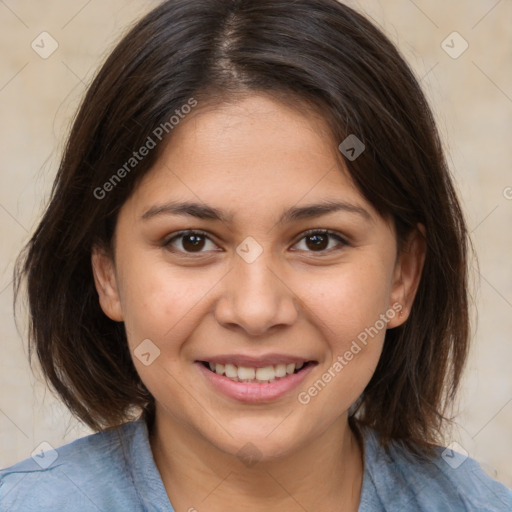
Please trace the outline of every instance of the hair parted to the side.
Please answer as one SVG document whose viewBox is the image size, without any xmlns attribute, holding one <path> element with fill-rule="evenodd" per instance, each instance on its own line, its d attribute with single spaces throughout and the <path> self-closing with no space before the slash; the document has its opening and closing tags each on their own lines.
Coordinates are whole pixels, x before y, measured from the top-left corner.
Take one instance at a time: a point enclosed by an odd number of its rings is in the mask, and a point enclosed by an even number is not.
<svg viewBox="0 0 512 512">
<path fill-rule="evenodd" d="M 334 0 L 171 0 L 164 2 L 138 22 L 114 49 L 90 86 L 75 119 L 44 216 L 17 261 L 14 286 L 16 304 L 22 283 L 26 283 L 30 316 L 29 355 L 35 352 L 47 379 L 72 412 L 95 431 L 118 425 L 142 413 L 149 420 L 154 413 L 154 400 L 140 380 L 129 354 L 124 324 L 111 321 L 101 310 L 91 270 L 91 249 L 95 243 L 110 251 L 118 212 L 139 181 L 153 166 L 166 139 L 99 199 L 96 192 L 143 146 L 152 133 L 193 97 L 200 105 L 237 101 L 242 94 L 267 93 L 297 106 L 314 106 L 330 128 L 334 140 L 340 141 L 354 133 L 366 146 L 365 152 L 353 162 L 346 160 L 345 165 L 363 195 L 383 217 L 394 219 L 399 243 L 421 222 L 426 228 L 427 253 L 421 281 L 408 320 L 400 327 L 388 330 L 378 367 L 353 412 L 350 421 L 376 428 L 386 448 L 390 440 L 401 440 L 412 452 L 429 454 L 441 438 L 447 407 L 454 400 L 467 356 L 469 337 L 467 274 L 468 233 L 430 108 L 409 67 L 386 36 L 359 13 Z"/>
</svg>

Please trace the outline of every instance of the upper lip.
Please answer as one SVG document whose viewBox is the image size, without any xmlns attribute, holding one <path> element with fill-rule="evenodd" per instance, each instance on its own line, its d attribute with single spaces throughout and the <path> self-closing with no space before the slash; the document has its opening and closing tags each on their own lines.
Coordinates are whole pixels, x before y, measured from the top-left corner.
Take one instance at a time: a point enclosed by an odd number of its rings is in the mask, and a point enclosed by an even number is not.
<svg viewBox="0 0 512 512">
<path fill-rule="evenodd" d="M 236 366 L 241 366 L 253 368 L 259 368 L 267 366 L 271 366 L 281 364 L 289 364 L 293 363 L 298 364 L 312 361 L 312 359 L 283 354 L 272 353 L 257 357 L 243 354 L 235 354 L 217 355 L 200 359 L 197 361 L 201 361 L 222 364 L 232 364 Z"/>
</svg>

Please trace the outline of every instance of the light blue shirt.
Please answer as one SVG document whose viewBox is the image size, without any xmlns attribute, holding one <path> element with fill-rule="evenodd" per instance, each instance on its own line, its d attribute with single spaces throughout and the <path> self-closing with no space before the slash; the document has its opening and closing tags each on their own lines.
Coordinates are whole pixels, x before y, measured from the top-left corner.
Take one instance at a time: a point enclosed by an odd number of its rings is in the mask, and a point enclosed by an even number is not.
<svg viewBox="0 0 512 512">
<path fill-rule="evenodd" d="M 152 455 L 146 425 L 141 419 L 118 427 L 84 437 L 42 455 L 37 454 L 0 472 L 0 512 L 174 512 Z M 419 464 L 409 453 L 395 444 L 388 457 L 380 446 L 377 433 L 370 429 L 363 429 L 365 467 L 359 512 L 436 512 L 512 512 L 512 491 L 486 475 L 477 462 L 449 450 L 438 448 L 438 456 L 429 463 Z M 190 510 L 208 512 L 208 505 L 201 502 L 202 496 L 197 496 L 197 503 L 190 503 Z"/>
</svg>

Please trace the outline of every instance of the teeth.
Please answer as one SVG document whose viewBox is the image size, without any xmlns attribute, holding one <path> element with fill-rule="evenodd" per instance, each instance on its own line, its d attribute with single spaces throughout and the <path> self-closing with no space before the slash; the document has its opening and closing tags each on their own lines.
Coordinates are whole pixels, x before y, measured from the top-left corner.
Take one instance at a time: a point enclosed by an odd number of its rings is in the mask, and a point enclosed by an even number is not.
<svg viewBox="0 0 512 512">
<path fill-rule="evenodd" d="M 233 381 L 254 382 L 274 382 L 277 378 L 281 378 L 293 374 L 296 369 L 299 370 L 304 366 L 304 363 L 297 363 L 270 365 L 265 367 L 257 368 L 238 366 L 238 367 L 232 364 L 208 363 L 210 369 L 219 375 L 224 375 Z"/>
<path fill-rule="evenodd" d="M 238 367 L 238 375 L 239 379 L 244 380 L 253 380 L 255 377 L 256 372 L 254 368 L 244 367 Z"/>
<path fill-rule="evenodd" d="M 278 377 L 285 377 L 287 374 L 286 369 L 286 365 L 284 364 L 280 364 L 275 366 L 275 376 Z"/>
<path fill-rule="evenodd" d="M 274 379 L 275 379 L 275 371 L 273 366 L 265 366 L 267 367 L 259 368 L 256 371 L 256 379 L 260 381 L 268 381 Z"/>
<path fill-rule="evenodd" d="M 225 367 L 225 373 L 226 377 L 231 378 L 237 378 L 238 376 L 238 370 L 236 366 L 231 364 L 226 364 Z"/>
</svg>

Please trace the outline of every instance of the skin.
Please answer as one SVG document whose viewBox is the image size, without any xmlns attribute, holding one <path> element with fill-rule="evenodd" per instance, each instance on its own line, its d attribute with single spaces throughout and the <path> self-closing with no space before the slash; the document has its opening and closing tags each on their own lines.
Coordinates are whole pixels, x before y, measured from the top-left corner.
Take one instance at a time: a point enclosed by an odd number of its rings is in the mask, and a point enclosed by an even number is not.
<svg viewBox="0 0 512 512">
<path fill-rule="evenodd" d="M 154 458 L 172 504 L 177 511 L 225 511 L 227 505 L 245 511 L 358 510 L 363 476 L 363 452 L 347 422 L 347 410 L 357 399 L 373 375 L 381 353 L 386 329 L 382 329 L 307 405 L 299 402 L 296 395 L 307 389 L 349 349 L 352 341 L 397 302 L 404 313 L 391 319 L 386 328 L 394 328 L 407 320 L 424 264 L 425 247 L 418 230 L 412 233 L 403 252 L 398 255 L 394 225 L 380 217 L 355 187 L 341 161 L 338 146 L 322 120 L 305 109 L 294 109 L 263 95 L 251 95 L 232 103 L 195 110 L 178 125 L 156 164 L 121 208 L 116 228 L 114 258 L 95 247 L 91 260 L 102 310 L 113 320 L 124 322 L 131 351 L 148 338 L 160 349 L 160 355 L 148 367 L 133 357 L 139 375 L 156 400 L 156 422 L 150 440 Z M 300 387 L 271 403 L 247 404 L 227 397 L 214 390 L 193 362 L 217 354 L 264 354 L 274 351 L 319 362 Z M 233 216 L 229 222 L 166 214 L 140 219 L 147 210 L 171 200 L 194 201 L 216 207 Z M 328 200 L 342 200 L 365 209 L 369 218 L 346 210 L 278 225 L 277 220 L 287 209 Z M 253 263 L 246 262 L 235 250 L 250 235 L 264 251 Z M 326 236 L 320 250 L 302 233 L 311 229 L 329 229 L 339 234 L 348 244 Z M 195 251 L 188 237 L 176 238 L 169 247 L 164 246 L 178 231 L 198 228 L 208 235 Z M 238 453 L 249 442 L 257 448 L 259 460 L 250 466 Z"/>
</svg>

